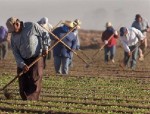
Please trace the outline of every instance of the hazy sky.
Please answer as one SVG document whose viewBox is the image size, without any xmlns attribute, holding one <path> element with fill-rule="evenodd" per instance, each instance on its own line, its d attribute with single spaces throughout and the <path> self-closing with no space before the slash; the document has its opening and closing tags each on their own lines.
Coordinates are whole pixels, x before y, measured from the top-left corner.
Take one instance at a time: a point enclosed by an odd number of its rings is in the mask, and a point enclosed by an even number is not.
<svg viewBox="0 0 150 114">
<path fill-rule="evenodd" d="M 135 14 L 139 13 L 145 18 L 150 21 L 150 0 L 0 0 L 0 15 L 1 13 L 0 21 L 1 25 L 5 25 L 6 20 L 11 16 L 15 16 L 24 21 L 31 21 L 35 22 L 39 20 L 40 18 L 44 17 L 48 17 L 51 24 L 55 26 L 60 20 L 73 20 L 77 18 L 81 20 L 82 22 L 81 28 L 85 29 L 104 30 L 105 28 L 105 24 L 107 21 L 111 21 L 115 28 L 117 28 L 121 26 L 125 26 L 129 27 L 133 21 L 135 16 Z"/>
</svg>

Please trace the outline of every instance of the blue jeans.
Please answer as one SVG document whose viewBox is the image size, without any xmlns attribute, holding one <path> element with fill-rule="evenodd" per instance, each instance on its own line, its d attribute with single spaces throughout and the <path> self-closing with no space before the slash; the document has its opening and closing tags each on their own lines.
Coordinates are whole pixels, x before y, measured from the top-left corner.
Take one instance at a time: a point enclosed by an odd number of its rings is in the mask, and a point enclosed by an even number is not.
<svg viewBox="0 0 150 114">
<path fill-rule="evenodd" d="M 61 74 L 61 73 L 64 74 L 68 74 L 69 68 L 70 58 L 58 56 L 54 56 L 54 64 L 56 73 Z"/>
<path fill-rule="evenodd" d="M 127 66 L 129 62 L 129 60 L 132 60 L 130 61 L 130 66 L 132 69 L 135 69 L 136 66 L 136 61 L 138 56 L 138 46 L 137 45 L 129 46 L 129 48 L 132 53 L 132 55 L 130 57 L 127 52 L 124 52 L 124 63 Z M 134 51 L 133 50 L 134 50 Z M 133 51 L 133 52 L 132 52 Z"/>
<path fill-rule="evenodd" d="M 71 59 L 70 57 L 69 67 L 73 67 L 73 53 L 71 53 Z"/>
<path fill-rule="evenodd" d="M 111 47 L 109 47 L 105 46 L 104 51 L 104 56 L 105 62 L 108 62 L 109 60 L 109 51 L 110 53 L 110 60 L 114 59 L 115 54 L 116 50 L 116 46 L 115 45 Z"/>
</svg>

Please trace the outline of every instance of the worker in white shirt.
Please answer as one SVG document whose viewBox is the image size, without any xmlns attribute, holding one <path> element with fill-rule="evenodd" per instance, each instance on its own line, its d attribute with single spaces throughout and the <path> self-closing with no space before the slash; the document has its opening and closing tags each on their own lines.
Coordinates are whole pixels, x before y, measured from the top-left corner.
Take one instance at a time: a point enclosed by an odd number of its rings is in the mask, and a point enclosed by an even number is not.
<svg viewBox="0 0 150 114">
<path fill-rule="evenodd" d="M 136 66 L 136 62 L 138 54 L 138 50 L 139 46 L 138 42 L 143 43 L 143 41 L 145 37 L 140 30 L 137 29 L 132 27 L 132 28 L 121 27 L 120 30 L 120 39 L 124 49 L 124 65 L 127 66 L 129 61 L 129 59 L 131 59 L 130 68 L 134 70 Z"/>
</svg>

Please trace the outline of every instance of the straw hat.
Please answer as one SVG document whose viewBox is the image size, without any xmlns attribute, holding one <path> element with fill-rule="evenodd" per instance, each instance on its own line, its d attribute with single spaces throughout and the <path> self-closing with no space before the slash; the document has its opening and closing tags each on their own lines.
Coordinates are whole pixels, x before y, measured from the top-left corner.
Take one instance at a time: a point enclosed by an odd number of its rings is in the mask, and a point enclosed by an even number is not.
<svg viewBox="0 0 150 114">
<path fill-rule="evenodd" d="M 71 28 L 75 27 L 74 26 L 74 23 L 71 21 L 67 21 L 63 22 L 63 24 Z"/>
<path fill-rule="evenodd" d="M 79 29 L 80 28 L 81 22 L 79 19 L 75 19 L 73 23 L 74 23 L 74 27 L 76 24 Z M 79 25 L 77 25 L 77 24 L 78 24 Z"/>
<path fill-rule="evenodd" d="M 79 25 L 81 25 L 81 21 L 79 19 L 75 19 L 74 22 L 75 23 Z"/>
</svg>

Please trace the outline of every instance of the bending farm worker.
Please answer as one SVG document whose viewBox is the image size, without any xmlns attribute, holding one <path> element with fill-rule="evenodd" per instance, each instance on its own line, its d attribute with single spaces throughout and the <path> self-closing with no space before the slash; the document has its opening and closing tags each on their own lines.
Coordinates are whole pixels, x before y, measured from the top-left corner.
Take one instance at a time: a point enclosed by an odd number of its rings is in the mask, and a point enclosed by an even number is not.
<svg viewBox="0 0 150 114">
<path fill-rule="evenodd" d="M 129 61 L 129 59 L 131 59 L 130 66 L 131 69 L 135 70 L 136 66 L 136 62 L 138 54 L 138 50 L 139 46 L 138 42 L 143 43 L 143 41 L 145 37 L 142 33 L 142 32 L 137 29 L 132 27 L 132 28 L 121 27 L 120 30 L 120 39 L 124 49 L 124 60 L 123 62 L 124 66 L 127 66 Z"/>
<path fill-rule="evenodd" d="M 8 29 L 8 32 L 12 33 L 11 36 L 11 45 L 13 53 L 17 63 L 17 73 L 19 76 L 19 73 L 23 71 L 24 72 L 22 76 L 19 77 L 19 91 L 22 99 L 25 100 L 38 100 L 39 98 L 40 93 L 42 84 L 43 68 L 43 60 L 42 56 L 41 59 L 30 68 L 30 70 L 28 66 L 34 61 L 42 54 L 44 55 L 48 53 L 48 48 L 50 40 L 49 36 L 43 29 L 39 24 L 30 22 L 24 22 L 15 17 L 11 17 L 7 20 L 6 25 Z"/>
</svg>

